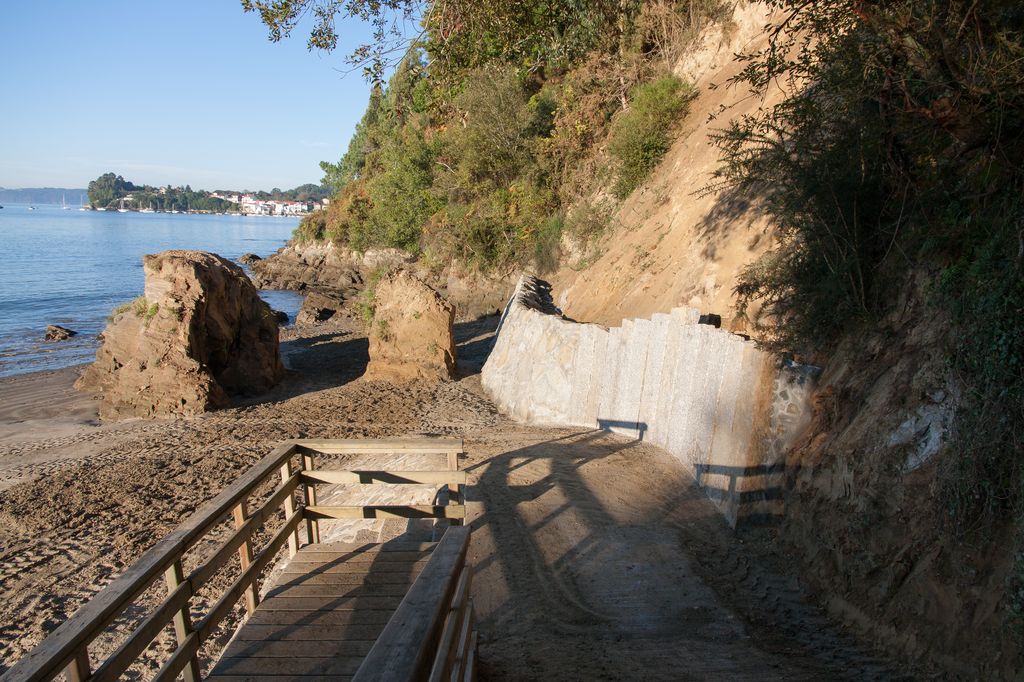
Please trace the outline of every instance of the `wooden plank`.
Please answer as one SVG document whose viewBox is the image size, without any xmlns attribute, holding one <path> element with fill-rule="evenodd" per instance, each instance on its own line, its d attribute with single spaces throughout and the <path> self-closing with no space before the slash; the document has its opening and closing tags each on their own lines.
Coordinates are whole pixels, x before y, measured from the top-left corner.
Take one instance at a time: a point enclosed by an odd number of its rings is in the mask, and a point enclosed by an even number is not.
<svg viewBox="0 0 1024 682">
<path fill-rule="evenodd" d="M 461 505 L 443 505 L 437 506 L 421 505 L 339 505 L 337 506 L 319 506 L 306 509 L 304 513 L 315 519 L 411 518 L 465 519 L 465 508 Z"/>
<path fill-rule="evenodd" d="M 222 492 L 199 508 L 195 513 L 143 555 L 138 561 L 98 593 L 6 673 L 5 682 L 33 682 L 53 677 L 59 673 L 66 662 L 101 630 L 118 616 L 124 608 L 153 583 L 182 552 L 220 521 L 241 498 L 247 495 L 297 449 L 293 442 L 286 442 L 279 446 Z"/>
<path fill-rule="evenodd" d="M 83 682 L 90 677 L 90 663 L 87 646 L 83 646 L 72 658 L 64 670 L 65 675 L 68 682 Z"/>
<path fill-rule="evenodd" d="M 443 485 L 450 482 L 457 484 L 468 482 L 468 474 L 464 471 L 386 471 L 364 470 L 316 470 L 301 472 L 303 482 L 315 484 L 384 484 L 407 485 Z"/>
<path fill-rule="evenodd" d="M 456 680 L 460 680 L 464 677 L 466 669 L 466 661 L 471 635 L 473 631 L 473 618 L 471 600 L 467 600 L 463 607 L 463 625 L 458 640 L 458 644 L 455 656 L 456 665 L 454 665 L 452 671 Z"/>
<path fill-rule="evenodd" d="M 429 673 L 440 636 L 444 618 L 454 592 L 459 571 L 464 564 L 469 545 L 470 527 L 452 527 L 447 530 L 428 563 L 416 580 L 357 672 L 354 679 L 364 681 L 404 680 L 421 679 Z"/>
<path fill-rule="evenodd" d="M 291 679 L 287 676 L 259 675 L 211 675 L 207 679 L 217 682 L 280 682 Z M 307 675 L 295 679 L 301 682 L 346 682 L 352 679 L 352 675 Z"/>
<path fill-rule="evenodd" d="M 362 595 L 352 596 L 312 597 L 296 597 L 280 596 L 273 599 L 264 601 L 259 610 L 264 612 L 271 611 L 301 611 L 305 612 L 326 611 L 355 611 L 363 608 L 386 609 L 396 609 L 402 601 L 402 595 L 390 596 Z"/>
<path fill-rule="evenodd" d="M 476 655 L 478 643 L 478 634 L 476 629 L 474 629 L 471 636 L 469 650 L 467 656 L 465 673 L 463 677 L 463 682 L 475 682 L 476 678 Z"/>
<path fill-rule="evenodd" d="M 413 563 L 424 560 L 429 559 L 432 550 L 396 550 L 385 552 L 336 553 L 332 552 L 301 552 L 289 560 L 289 566 L 293 564 L 303 567 L 303 570 L 310 570 L 307 566 L 311 564 L 322 565 L 340 564 L 341 562 L 354 564 L 391 563 Z"/>
<path fill-rule="evenodd" d="M 160 606 L 141 623 L 121 645 L 96 671 L 90 679 L 94 682 L 103 682 L 117 679 L 150 644 L 153 640 L 168 624 L 176 613 L 187 607 L 193 593 L 191 583 L 186 580 L 170 595 L 164 600 Z"/>
<path fill-rule="evenodd" d="M 434 453 L 463 452 L 463 439 L 454 438 L 412 437 L 393 439 L 354 439 L 346 440 L 340 439 L 330 440 L 302 439 L 293 441 L 303 452 L 310 451 L 314 454 L 318 453 L 327 454 L 394 453 L 411 452 Z"/>
<path fill-rule="evenodd" d="M 268 611 L 260 608 L 247 622 L 246 626 L 260 625 L 278 627 L 290 626 L 317 627 L 329 627 L 346 626 L 354 622 L 375 623 L 379 621 L 387 622 L 394 612 L 393 608 L 374 609 L 363 606 L 358 612 L 341 610 L 312 612 L 278 611 Z"/>
<path fill-rule="evenodd" d="M 411 579 L 400 583 L 372 583 L 362 582 L 355 584 L 320 584 L 288 585 L 276 588 L 267 595 L 267 599 L 281 597 L 348 597 L 371 596 L 403 596 L 413 581 Z"/>
<path fill-rule="evenodd" d="M 285 497 L 293 493 L 299 485 L 299 478 L 296 473 L 286 484 L 279 486 L 271 496 L 256 511 L 249 515 L 243 527 L 237 529 L 221 546 L 216 553 L 198 567 L 189 575 L 189 579 L 197 590 L 213 576 L 257 529 L 263 525 L 267 519 L 276 514 Z"/>
<path fill-rule="evenodd" d="M 271 625 L 262 625 L 247 621 L 235 636 L 235 641 L 249 641 L 266 643 L 279 641 L 294 642 L 312 641 L 323 647 L 325 642 L 345 641 L 374 643 L 393 612 L 388 610 L 369 610 L 356 612 L 332 612 L 332 614 L 352 616 L 347 622 L 338 622 L 328 625 L 285 624 Z"/>
<path fill-rule="evenodd" d="M 355 656 L 364 657 L 372 647 L 372 641 L 360 640 L 355 641 L 345 640 L 332 642 L 329 646 L 315 640 L 285 641 L 280 640 L 261 642 L 234 639 L 221 656 L 223 658 L 291 658 L 337 656 Z"/>
<path fill-rule="evenodd" d="M 352 560 L 342 563 L 335 563 L 327 562 L 322 564 L 313 562 L 288 564 L 280 575 L 282 580 L 286 577 L 290 580 L 300 576 L 305 576 L 310 574 L 323 575 L 365 574 L 371 565 L 374 574 L 395 573 L 406 575 L 417 573 L 429 562 L 429 554 L 419 561 L 386 561 L 382 559 L 378 561 L 367 560 L 361 561 Z"/>
<path fill-rule="evenodd" d="M 433 542 L 390 541 L 382 544 L 370 543 L 349 543 L 341 542 L 323 543 L 307 546 L 300 550 L 299 556 L 317 553 L 349 553 L 372 554 L 390 552 L 427 552 L 432 551 L 438 543 Z"/>
<path fill-rule="evenodd" d="M 455 659 L 455 652 L 458 646 L 457 636 L 462 629 L 466 611 L 464 606 L 468 598 L 468 593 L 470 588 L 471 572 L 468 568 L 463 567 L 447 616 L 429 678 L 433 682 L 438 682 L 444 679 L 452 669 L 452 665 Z"/>
<path fill-rule="evenodd" d="M 293 678 L 309 675 L 351 675 L 358 669 L 364 656 L 349 656 L 299 657 L 285 658 L 221 658 L 216 667 L 218 675 L 278 675 Z"/>
<path fill-rule="evenodd" d="M 301 521 L 301 515 L 294 515 L 291 520 L 286 521 L 273 537 L 266 547 L 255 556 L 249 568 L 240 575 L 231 586 L 218 600 L 199 624 L 196 629 L 200 634 L 201 640 L 205 641 L 220 622 L 230 611 L 241 597 L 244 589 L 250 585 L 275 556 Z"/>
<path fill-rule="evenodd" d="M 296 514 L 297 509 L 293 495 L 289 494 L 283 501 L 283 507 L 285 514 L 286 523 L 290 521 Z M 290 557 L 294 557 L 297 553 L 299 548 L 298 529 L 297 524 L 294 531 L 288 536 L 289 554 Z M 282 486 L 287 484 L 292 475 L 290 460 L 286 460 L 281 466 L 280 471 Z"/>
<path fill-rule="evenodd" d="M 320 544 L 319 522 L 308 518 L 306 519 L 307 537 L 310 544 Z M 307 484 L 304 487 L 304 502 L 307 507 L 317 505 L 317 495 L 315 485 Z M 302 456 L 302 467 L 305 473 L 314 471 L 314 460 L 312 454 L 304 453 Z"/>
<path fill-rule="evenodd" d="M 233 515 L 236 533 L 241 541 L 237 549 L 241 571 L 244 572 L 251 564 L 253 557 L 252 546 L 250 539 L 251 533 L 255 530 L 255 526 L 246 527 L 247 509 L 246 500 L 242 499 L 233 511 Z M 259 594 L 255 580 L 246 590 L 244 594 L 247 614 L 252 615 L 259 603 Z M 245 534 L 241 534 L 244 528 Z"/>
<path fill-rule="evenodd" d="M 270 596 L 291 587 L 359 585 L 410 585 L 414 582 L 415 574 L 408 572 L 389 571 L 381 573 L 376 572 L 366 573 L 306 574 L 290 574 L 287 579 L 283 581 L 279 580 L 268 594 Z"/>
<path fill-rule="evenodd" d="M 188 637 L 183 644 L 178 647 L 153 678 L 152 682 L 173 682 L 185 669 L 191 665 L 191 661 L 196 658 L 201 640 L 198 632 L 194 631 Z"/>
<path fill-rule="evenodd" d="M 173 614 L 173 620 L 175 635 L 179 650 L 184 647 L 193 631 L 188 600 Z M 175 593 L 184 581 L 183 569 L 180 558 L 170 566 L 165 573 L 165 579 L 170 595 Z M 182 672 L 186 682 L 198 682 L 201 677 L 197 655 L 193 653 L 183 665 Z"/>
</svg>

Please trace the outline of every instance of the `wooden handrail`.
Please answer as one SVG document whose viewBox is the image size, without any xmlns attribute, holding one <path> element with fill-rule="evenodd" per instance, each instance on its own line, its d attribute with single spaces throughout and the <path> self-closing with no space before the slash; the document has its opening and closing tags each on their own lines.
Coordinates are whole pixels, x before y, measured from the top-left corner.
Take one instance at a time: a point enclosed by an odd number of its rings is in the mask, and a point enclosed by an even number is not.
<svg viewBox="0 0 1024 682">
<path fill-rule="evenodd" d="M 68 665 L 78 666 L 89 643 L 131 603 L 180 559 L 182 555 L 207 533 L 219 524 L 234 507 L 297 452 L 297 445 L 293 440 L 280 445 L 151 548 L 134 564 L 82 606 L 74 615 L 62 624 L 37 647 L 21 659 L 4 676 L 5 682 L 32 682 L 54 678 Z M 140 626 L 135 632 L 141 636 L 147 631 Z M 163 604 L 175 598 L 173 593 Z M 221 559 L 219 551 L 213 558 Z M 82 677 L 89 677 L 87 669 Z M 191 583 L 192 575 L 185 582 Z"/>
<path fill-rule="evenodd" d="M 467 484 L 468 478 L 466 471 L 398 471 L 340 470 L 306 470 L 299 473 L 303 483 L 324 484 L 397 484 L 440 485 L 450 483 Z"/>
<path fill-rule="evenodd" d="M 311 451 L 315 454 L 411 453 L 442 454 L 455 453 L 460 455 L 463 451 L 463 440 L 458 438 L 410 437 L 409 438 L 387 439 L 318 440 L 314 439 L 305 439 L 293 441 L 300 447 L 300 451 Z"/>
<path fill-rule="evenodd" d="M 375 518 L 382 516 L 452 518 L 457 522 L 466 515 L 463 505 L 338 507 L 316 505 L 315 485 L 322 483 L 350 483 L 447 484 L 455 500 L 460 500 L 466 473 L 455 471 L 462 448 L 462 439 L 407 438 L 399 439 L 329 441 L 305 439 L 285 441 L 158 542 L 123 573 L 93 597 L 2 677 L 4 682 L 32 682 L 51 679 L 66 671 L 69 682 L 113 680 L 126 670 L 171 621 L 179 645 L 154 678 L 169 681 L 183 673 L 187 682 L 199 678 L 198 653 L 201 644 L 244 595 L 249 609 L 256 608 L 259 576 L 286 542 L 292 555 L 298 550 L 298 525 L 306 521 L 311 541 L 319 542 L 316 518 Z M 445 454 L 449 472 L 312 472 L 313 455 L 387 453 Z M 169 593 L 93 674 L 89 667 L 88 648 L 92 641 L 163 575 Z M 242 573 L 195 626 L 190 621 L 190 600 L 232 556 L 239 556 Z M 186 576 L 182 569 L 182 556 L 231 514 L 236 528 L 212 555 Z M 251 537 L 281 510 L 286 521 L 263 550 L 252 556 Z M 282 482 L 254 512 L 248 513 L 247 500 L 257 487 L 265 483 L 277 471 Z M 305 504 L 295 506 L 295 492 L 301 488 Z M 297 468 L 292 468 L 292 457 L 301 456 Z M 464 564 L 465 548 L 459 561 Z"/>
<path fill-rule="evenodd" d="M 468 551 L 470 536 L 469 526 L 449 527 L 421 572 L 378 638 L 355 674 L 353 682 L 420 680 L 428 676 L 434 664 L 446 619 Z"/>
<path fill-rule="evenodd" d="M 304 511 L 305 517 L 317 520 L 328 519 L 349 520 L 353 519 L 408 518 L 465 519 L 465 507 L 461 505 L 410 505 L 364 504 L 362 505 L 342 505 L 307 507 Z"/>
</svg>

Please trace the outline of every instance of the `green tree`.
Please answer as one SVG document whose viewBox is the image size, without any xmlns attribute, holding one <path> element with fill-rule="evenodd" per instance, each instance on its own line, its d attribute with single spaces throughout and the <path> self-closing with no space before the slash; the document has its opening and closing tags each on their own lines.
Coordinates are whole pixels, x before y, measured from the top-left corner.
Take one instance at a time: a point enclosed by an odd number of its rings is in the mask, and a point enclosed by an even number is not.
<svg viewBox="0 0 1024 682">
<path fill-rule="evenodd" d="M 89 201 L 93 206 L 104 207 L 125 196 L 132 191 L 138 188 L 130 182 L 125 180 L 122 176 L 109 172 L 88 183 L 88 191 Z"/>
</svg>

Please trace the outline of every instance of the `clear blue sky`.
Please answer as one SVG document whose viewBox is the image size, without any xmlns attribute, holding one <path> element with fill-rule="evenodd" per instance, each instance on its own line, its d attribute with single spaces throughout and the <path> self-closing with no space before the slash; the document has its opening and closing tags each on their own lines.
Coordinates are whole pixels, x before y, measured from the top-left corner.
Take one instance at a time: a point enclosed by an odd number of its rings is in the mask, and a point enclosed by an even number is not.
<svg viewBox="0 0 1024 682">
<path fill-rule="evenodd" d="M 339 159 L 366 105 L 369 87 L 358 72 L 343 77 L 345 49 L 369 32 L 364 26 L 339 26 L 347 43 L 331 55 L 308 51 L 302 26 L 288 39 L 272 44 L 257 15 L 243 13 L 239 0 L 50 0 L 6 2 L 0 12 L 0 186 L 9 188 L 50 186 L 81 187 L 104 172 L 113 171 L 136 183 L 184 185 L 208 189 L 286 189 L 322 178 L 318 161 Z"/>
</svg>

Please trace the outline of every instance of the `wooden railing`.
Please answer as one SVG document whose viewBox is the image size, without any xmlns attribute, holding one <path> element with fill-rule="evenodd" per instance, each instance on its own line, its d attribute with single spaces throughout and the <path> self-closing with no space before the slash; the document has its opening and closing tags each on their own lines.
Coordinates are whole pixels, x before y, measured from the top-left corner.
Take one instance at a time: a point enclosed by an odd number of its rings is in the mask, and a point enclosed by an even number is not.
<svg viewBox="0 0 1024 682">
<path fill-rule="evenodd" d="M 436 681 L 447 680 L 469 681 L 475 679 L 476 632 L 470 595 L 472 571 L 466 560 L 470 539 L 470 529 L 466 527 L 452 527 L 447 530 L 424 568 L 385 627 L 353 678 L 353 682 L 382 682 L 424 680 Z"/>
<path fill-rule="evenodd" d="M 445 483 L 450 487 L 449 501 L 462 501 L 465 473 L 457 471 L 457 458 L 463 447 L 460 439 L 421 438 L 390 440 L 299 440 L 284 442 L 149 550 L 137 562 L 97 594 L 4 675 L 3 682 L 30 682 L 53 679 L 64 672 L 69 682 L 117 680 L 152 643 L 169 624 L 173 624 L 176 648 L 152 679 L 163 682 L 183 676 L 186 682 L 200 680 L 199 649 L 242 598 L 250 615 L 259 604 L 259 577 L 287 543 L 290 557 L 299 550 L 299 526 L 305 521 L 308 541 L 319 542 L 318 520 L 325 518 L 431 517 L 461 520 L 465 515 L 464 505 L 339 507 L 316 505 L 316 484 L 358 482 L 403 483 Z M 319 454 L 368 454 L 373 453 L 417 453 L 446 455 L 448 472 L 314 471 L 314 458 Z M 94 640 L 163 576 L 168 594 L 94 671 L 91 667 L 89 649 Z M 241 572 L 197 623 L 191 617 L 194 596 L 237 554 Z M 183 556 L 225 522 L 230 516 L 235 528 L 229 537 L 193 570 L 184 572 Z M 253 510 L 249 509 L 249 497 L 278 473 L 281 483 Z M 253 537 L 273 519 L 283 518 L 267 544 L 254 554 Z M 296 493 L 302 490 L 302 500 L 296 503 Z"/>
</svg>

